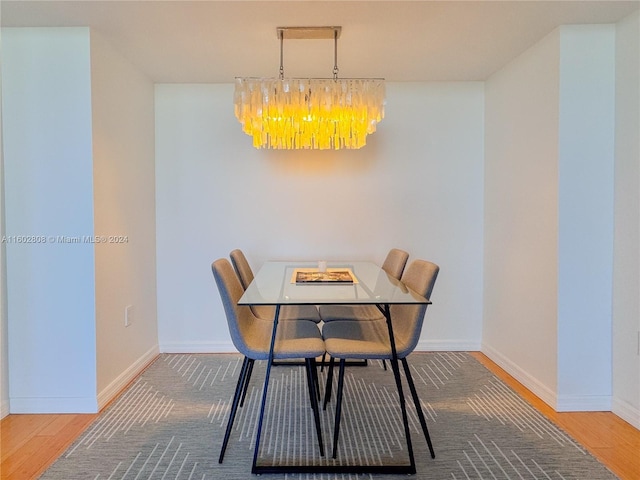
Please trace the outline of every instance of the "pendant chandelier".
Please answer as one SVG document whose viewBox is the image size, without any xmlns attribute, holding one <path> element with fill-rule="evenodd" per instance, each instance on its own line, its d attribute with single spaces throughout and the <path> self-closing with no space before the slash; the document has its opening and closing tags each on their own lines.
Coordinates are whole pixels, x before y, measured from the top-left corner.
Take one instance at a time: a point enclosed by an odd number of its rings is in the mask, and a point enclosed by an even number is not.
<svg viewBox="0 0 640 480">
<path fill-rule="evenodd" d="M 278 78 L 237 77 L 235 83 L 234 101 L 236 118 L 240 121 L 244 132 L 252 137 L 254 148 L 287 149 L 357 149 L 365 146 L 367 135 L 375 132 L 377 124 L 384 118 L 385 88 L 383 79 L 338 78 L 337 53 L 337 42 L 342 27 L 278 27 L 277 32 L 280 43 L 280 73 Z M 334 63 L 333 78 L 285 78 L 283 63 L 283 39 L 334 39 Z"/>
</svg>

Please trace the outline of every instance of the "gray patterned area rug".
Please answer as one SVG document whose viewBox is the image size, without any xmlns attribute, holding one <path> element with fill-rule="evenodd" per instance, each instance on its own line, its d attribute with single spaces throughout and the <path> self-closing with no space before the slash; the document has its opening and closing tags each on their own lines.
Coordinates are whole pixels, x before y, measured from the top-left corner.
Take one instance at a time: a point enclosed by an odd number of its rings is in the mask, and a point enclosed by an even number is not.
<svg viewBox="0 0 640 480">
<path fill-rule="evenodd" d="M 123 393 L 43 475 L 42 479 L 250 479 L 265 362 L 256 362 L 244 406 L 239 409 L 224 461 L 219 465 L 218 457 L 242 358 L 239 354 L 163 354 Z M 412 353 L 409 360 L 437 456 L 431 458 L 403 377 L 418 479 L 506 479 L 601 480 L 617 478 L 565 433 L 539 413 L 469 354 L 456 352 Z M 303 465 L 403 464 L 408 461 L 394 376 L 377 361 L 366 366 L 348 366 L 345 378 L 341 432 L 337 459 L 330 459 L 335 397 L 321 414 L 326 457 L 319 455 L 303 366 L 273 366 L 259 460 L 260 465 L 298 464 Z M 260 477 L 271 479 L 332 479 L 399 478 L 407 475 L 317 474 L 267 474 Z M 326 370 L 319 374 L 323 392 Z"/>
</svg>

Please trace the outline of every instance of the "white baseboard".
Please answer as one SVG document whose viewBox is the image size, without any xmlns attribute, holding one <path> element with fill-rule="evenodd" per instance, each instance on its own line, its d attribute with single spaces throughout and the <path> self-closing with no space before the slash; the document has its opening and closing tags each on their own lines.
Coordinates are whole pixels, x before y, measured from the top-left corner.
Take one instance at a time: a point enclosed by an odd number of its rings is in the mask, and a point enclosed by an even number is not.
<svg viewBox="0 0 640 480">
<path fill-rule="evenodd" d="M 238 353 L 232 342 L 174 342 L 160 343 L 159 348 L 161 353 Z"/>
<path fill-rule="evenodd" d="M 554 391 L 495 349 L 489 345 L 482 343 L 482 352 L 493 361 L 542 400 L 558 412 L 581 411 L 611 411 L 612 399 L 611 395 L 559 395 Z"/>
<path fill-rule="evenodd" d="M 11 397 L 10 402 L 10 414 L 34 414 L 97 413 L 136 377 L 159 353 L 158 347 L 156 345 L 138 359 L 115 380 L 95 397 L 45 397 L 31 398 Z"/>
<path fill-rule="evenodd" d="M 0 419 L 4 418 L 6 416 L 10 413 L 10 409 L 9 402 L 7 401 L 0 403 Z"/>
<path fill-rule="evenodd" d="M 558 395 L 556 401 L 555 410 L 558 412 L 581 412 L 604 411 L 611 411 L 612 397 L 609 395 Z"/>
<path fill-rule="evenodd" d="M 112 382 L 98 394 L 97 401 L 99 410 L 101 410 L 114 398 L 134 379 L 156 358 L 159 353 L 159 347 L 156 345 L 149 350 L 138 359 Z"/>
<path fill-rule="evenodd" d="M 419 341 L 416 347 L 415 351 L 421 351 L 425 352 L 434 351 L 480 351 L 481 347 L 481 343 L 479 342 L 459 340 L 445 340 L 435 341 L 428 340 L 424 341 Z"/>
<path fill-rule="evenodd" d="M 160 344 L 160 353 L 235 353 L 238 351 L 231 342 L 177 342 L 173 343 L 169 342 Z M 456 340 L 447 340 L 445 341 L 420 341 L 415 350 L 418 351 L 479 351 L 481 346 L 480 342 L 475 342 Z"/>
<path fill-rule="evenodd" d="M 543 401 L 555 409 L 557 401 L 556 393 L 502 354 L 491 346 L 483 343 L 481 350 L 484 354 L 518 381 L 522 384 Z"/>
<path fill-rule="evenodd" d="M 624 401 L 614 398 L 612 402 L 612 412 L 636 428 L 640 430 L 640 409 Z"/>
</svg>

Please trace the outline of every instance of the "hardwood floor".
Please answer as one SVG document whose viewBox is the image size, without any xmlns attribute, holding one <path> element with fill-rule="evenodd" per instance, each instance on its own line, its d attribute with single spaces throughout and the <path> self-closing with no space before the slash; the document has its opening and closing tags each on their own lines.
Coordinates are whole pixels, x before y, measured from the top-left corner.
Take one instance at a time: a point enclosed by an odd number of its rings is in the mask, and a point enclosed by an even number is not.
<svg viewBox="0 0 640 480">
<path fill-rule="evenodd" d="M 74 414 L 56 415 L 18 415 L 8 415 L 0 421 L 0 451 L 1 455 L 0 472 L 0 479 L 31 479 L 36 478 L 67 449 L 70 444 L 85 430 L 98 415 L 78 415 Z"/>
<path fill-rule="evenodd" d="M 543 414 L 571 435 L 621 479 L 626 480 L 640 480 L 640 431 L 610 412 L 577 412 L 557 413 L 480 352 L 472 352 L 473 356 L 495 374 L 509 385 Z M 9 415 L 0 421 L 0 479 L 5 480 L 19 480 L 36 478 L 67 449 L 70 444 L 90 425 L 97 415 Z"/>
<path fill-rule="evenodd" d="M 559 413 L 555 411 L 480 352 L 470 352 L 473 356 L 506 383 L 544 415 L 569 434 L 580 443 L 595 457 L 604 464 L 622 480 L 640 480 L 640 431 L 611 412 L 567 412 Z"/>
</svg>

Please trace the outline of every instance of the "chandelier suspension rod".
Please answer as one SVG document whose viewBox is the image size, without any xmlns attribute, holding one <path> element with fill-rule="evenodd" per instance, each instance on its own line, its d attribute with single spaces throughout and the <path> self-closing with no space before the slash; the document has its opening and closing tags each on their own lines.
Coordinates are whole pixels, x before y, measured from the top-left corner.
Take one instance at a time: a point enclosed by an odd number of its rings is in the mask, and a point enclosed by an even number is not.
<svg viewBox="0 0 640 480">
<path fill-rule="evenodd" d="M 337 60 L 338 50 L 338 31 L 334 29 L 334 63 L 333 76 L 334 80 L 338 80 L 338 64 Z"/>
<path fill-rule="evenodd" d="M 279 77 L 281 80 L 284 79 L 283 55 L 283 53 L 284 33 L 282 29 L 277 32 L 279 33 L 280 43 L 280 60 Z"/>
</svg>

